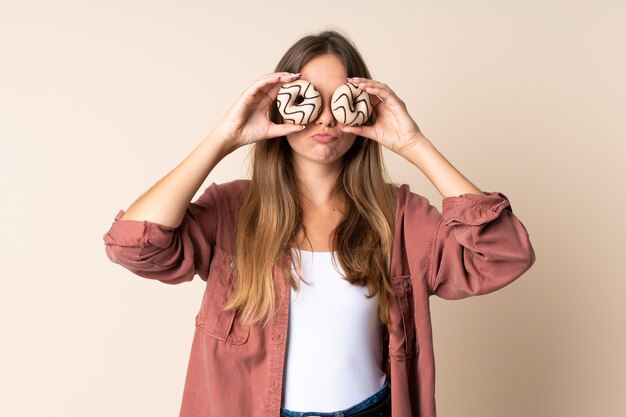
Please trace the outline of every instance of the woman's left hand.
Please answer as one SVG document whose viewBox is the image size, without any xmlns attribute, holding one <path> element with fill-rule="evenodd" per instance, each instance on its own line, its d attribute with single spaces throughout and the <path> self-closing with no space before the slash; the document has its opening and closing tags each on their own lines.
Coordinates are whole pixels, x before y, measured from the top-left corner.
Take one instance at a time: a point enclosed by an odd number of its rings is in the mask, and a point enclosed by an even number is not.
<svg viewBox="0 0 626 417">
<path fill-rule="evenodd" d="M 376 81 L 358 77 L 354 77 L 347 80 L 356 85 L 361 89 L 369 93 L 376 116 L 376 122 L 370 126 L 355 126 L 339 125 L 341 130 L 348 133 L 353 133 L 374 140 L 389 149 L 401 155 L 422 141 L 425 137 L 407 111 L 406 104 L 385 84 Z"/>
</svg>

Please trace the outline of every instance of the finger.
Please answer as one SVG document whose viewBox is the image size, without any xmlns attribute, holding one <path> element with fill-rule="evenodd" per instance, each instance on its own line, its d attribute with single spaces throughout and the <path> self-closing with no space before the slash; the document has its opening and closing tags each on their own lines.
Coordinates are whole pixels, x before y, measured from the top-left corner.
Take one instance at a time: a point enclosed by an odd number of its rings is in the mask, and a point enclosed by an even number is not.
<svg viewBox="0 0 626 417">
<path fill-rule="evenodd" d="M 364 82 L 357 85 L 360 89 L 364 90 L 370 94 L 378 97 L 381 101 L 388 100 L 393 100 L 397 98 L 393 92 L 388 88 L 382 87 L 379 83 L 375 84 L 374 82 Z"/>
<path fill-rule="evenodd" d="M 268 131 L 268 138 L 273 138 L 287 135 L 298 132 L 302 130 L 307 127 L 305 125 L 293 124 L 290 123 L 286 124 L 275 124 L 273 122 Z"/>
<path fill-rule="evenodd" d="M 241 94 L 241 98 L 247 107 L 260 101 L 265 101 L 269 104 L 275 100 L 277 96 L 277 92 L 274 92 L 273 87 L 277 87 L 279 89 L 284 84 L 295 80 L 299 78 L 302 74 L 293 74 L 285 72 L 279 73 L 265 75 L 256 80 L 250 87 Z"/>
<path fill-rule="evenodd" d="M 370 126 L 354 126 L 340 125 L 340 130 L 341 130 L 347 133 L 350 133 L 374 140 L 377 140 L 374 129 Z"/>
<path fill-rule="evenodd" d="M 370 95 L 370 98 L 372 106 L 375 110 L 376 107 L 382 103 L 382 99 L 377 95 Z"/>
<path fill-rule="evenodd" d="M 351 77 L 353 78 L 348 78 L 348 81 L 352 83 L 354 85 L 358 87 L 359 84 L 363 84 L 364 86 L 366 82 L 374 81 L 365 78 L 359 77 Z M 370 96 L 372 107 L 375 108 L 382 102 L 382 98 L 377 95 L 373 94 L 370 95 Z"/>
<path fill-rule="evenodd" d="M 295 77 L 289 77 L 286 82 L 281 80 L 281 82 L 277 83 L 271 87 L 265 92 L 266 94 L 270 99 L 272 101 L 276 100 L 277 97 L 279 92 L 283 85 L 289 82 L 295 81 L 295 80 L 299 79 L 299 76 Z"/>
<path fill-rule="evenodd" d="M 359 88 L 367 92 L 371 98 L 376 97 L 377 105 L 382 101 L 387 101 L 392 107 L 401 105 L 402 103 L 398 96 L 385 84 L 376 81 L 358 77 L 355 77 L 350 80 Z"/>
<path fill-rule="evenodd" d="M 273 87 L 278 83 L 284 83 L 296 80 L 302 75 L 300 74 L 293 74 L 285 72 L 279 73 L 269 74 L 260 78 L 252 84 L 246 92 L 246 93 L 250 95 L 254 95 L 262 91 L 266 93 Z"/>
</svg>

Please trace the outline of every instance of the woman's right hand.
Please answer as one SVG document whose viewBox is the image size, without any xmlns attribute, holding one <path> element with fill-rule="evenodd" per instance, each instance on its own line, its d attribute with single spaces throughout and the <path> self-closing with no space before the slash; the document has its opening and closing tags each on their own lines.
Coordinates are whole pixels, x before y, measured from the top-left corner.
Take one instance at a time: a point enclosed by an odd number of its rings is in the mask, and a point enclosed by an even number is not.
<svg viewBox="0 0 626 417">
<path fill-rule="evenodd" d="M 227 146 L 236 148 L 259 141 L 289 134 L 302 130 L 305 126 L 293 124 L 274 124 L 269 117 L 269 111 L 272 104 L 277 98 L 278 92 L 283 84 L 299 79 L 300 74 L 291 74 L 287 72 L 280 72 L 265 75 L 256 80 L 247 90 L 243 92 L 237 101 L 229 110 L 214 129 L 218 136 L 227 142 Z"/>
</svg>

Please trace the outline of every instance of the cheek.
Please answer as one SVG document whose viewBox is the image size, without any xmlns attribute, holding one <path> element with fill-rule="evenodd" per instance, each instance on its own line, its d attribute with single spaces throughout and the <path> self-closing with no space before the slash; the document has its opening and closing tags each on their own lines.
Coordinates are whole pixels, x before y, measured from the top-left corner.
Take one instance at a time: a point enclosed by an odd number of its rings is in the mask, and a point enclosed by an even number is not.
<svg viewBox="0 0 626 417">
<path fill-rule="evenodd" d="M 346 144 L 348 144 L 348 149 L 353 146 L 356 140 L 356 134 L 346 134 L 348 133 L 344 134 L 343 139 Z"/>
<path fill-rule="evenodd" d="M 297 147 L 299 143 L 303 142 L 302 141 L 303 136 L 301 132 L 296 132 L 298 133 L 293 133 L 286 136 L 287 140 L 288 143 L 291 148 Z"/>
</svg>

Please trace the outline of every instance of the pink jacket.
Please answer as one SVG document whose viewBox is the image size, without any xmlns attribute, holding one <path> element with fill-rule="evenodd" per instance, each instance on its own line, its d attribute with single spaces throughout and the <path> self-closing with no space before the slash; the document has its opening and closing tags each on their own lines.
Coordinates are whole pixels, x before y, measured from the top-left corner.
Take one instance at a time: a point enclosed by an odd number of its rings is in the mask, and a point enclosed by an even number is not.
<svg viewBox="0 0 626 417">
<path fill-rule="evenodd" d="M 249 186 L 249 180 L 237 180 L 222 184 L 211 184 L 195 202 L 191 202 L 179 227 L 175 229 L 148 221 L 118 220 L 126 211 L 119 210 L 110 229 L 103 237 L 108 258 L 139 276 L 171 284 L 177 284 L 192 280 L 197 273 L 207 284 L 195 322 L 195 331 L 182 398 L 180 417 L 279 417 L 290 301 L 289 283 L 275 267 L 274 278 L 279 308 L 271 323 L 265 329 L 243 324 L 236 313 L 220 311 L 236 275 L 234 267 L 234 233 L 238 211 Z M 492 292 L 506 286 L 527 271 L 535 261 L 535 255 L 525 227 L 513 213 L 508 198 L 500 192 L 486 192 L 482 195 L 466 194 L 442 199 L 442 214 L 427 199 L 412 192 L 406 184 L 393 189 L 399 193 L 390 281 L 397 295 L 390 300 L 390 312 L 394 330 L 389 335 L 383 325 L 384 350 L 382 368 L 391 380 L 392 417 L 436 417 L 435 392 L 435 369 L 429 305 L 429 297 L 434 294 L 445 299 L 458 299 Z"/>
</svg>

